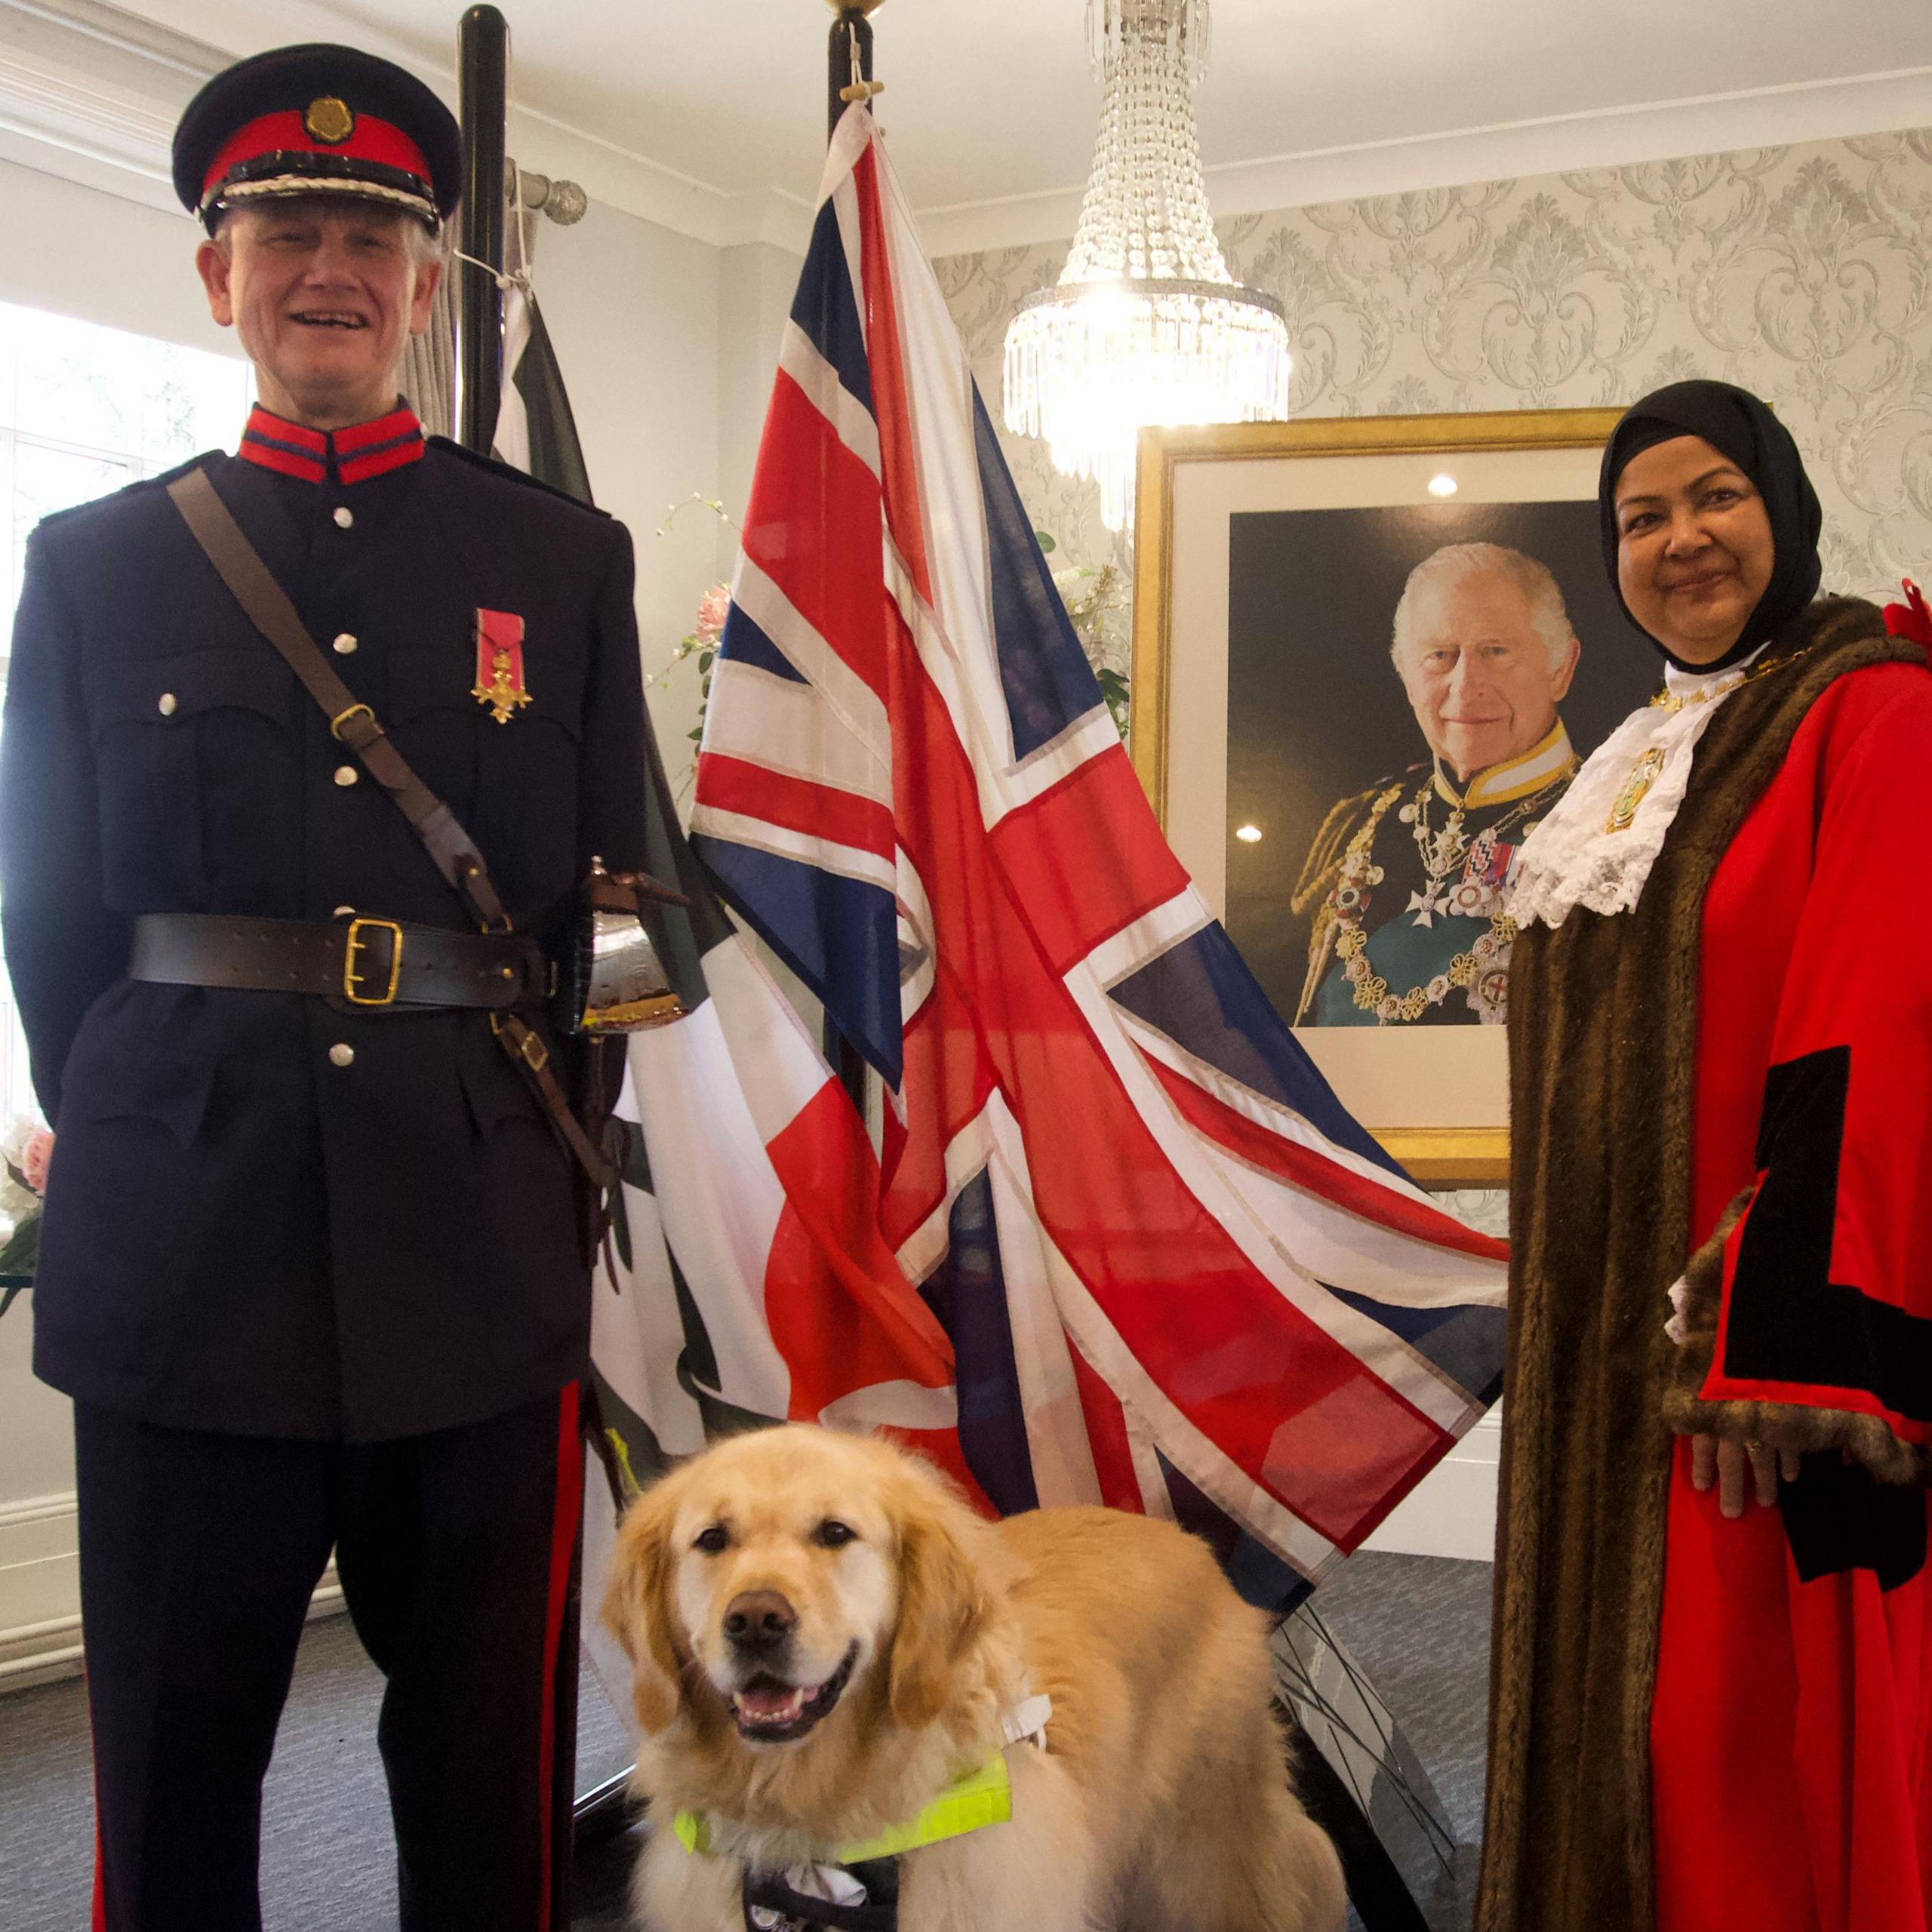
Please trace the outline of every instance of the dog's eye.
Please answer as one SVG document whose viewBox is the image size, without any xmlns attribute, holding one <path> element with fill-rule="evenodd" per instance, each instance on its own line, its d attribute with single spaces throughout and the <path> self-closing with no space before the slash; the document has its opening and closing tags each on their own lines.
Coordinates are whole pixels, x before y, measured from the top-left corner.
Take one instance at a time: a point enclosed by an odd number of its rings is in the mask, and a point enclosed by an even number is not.
<svg viewBox="0 0 1932 1932">
<path fill-rule="evenodd" d="M 834 1549 L 841 1547 L 855 1540 L 856 1534 L 849 1526 L 835 1519 L 826 1519 L 818 1525 L 814 1533 L 814 1540 L 826 1548 Z"/>
<path fill-rule="evenodd" d="M 694 1548 L 708 1554 L 720 1554 L 728 1547 L 730 1538 L 728 1531 L 721 1524 L 713 1524 L 700 1531 L 694 1540 Z"/>
</svg>

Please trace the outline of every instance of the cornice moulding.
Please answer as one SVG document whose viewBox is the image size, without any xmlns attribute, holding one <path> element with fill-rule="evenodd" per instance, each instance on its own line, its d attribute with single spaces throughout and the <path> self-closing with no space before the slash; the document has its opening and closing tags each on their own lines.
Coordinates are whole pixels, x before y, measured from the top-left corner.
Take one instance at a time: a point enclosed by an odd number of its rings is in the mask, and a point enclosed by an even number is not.
<svg viewBox="0 0 1932 1932">
<path fill-rule="evenodd" d="M 1607 167 L 1626 166 L 1696 155 L 1871 134 L 1932 125 L 1932 66 L 1847 78 L 1571 115 L 1220 165 L 1204 169 L 1213 212 L 1218 219 L 1372 196 Z M 1072 186 L 1041 194 L 918 211 L 926 251 L 934 257 L 1065 241 L 1074 233 L 1083 189 Z"/>
<path fill-rule="evenodd" d="M 177 114 L 201 82 L 237 56 L 92 0 L 0 0 L 0 156 L 156 207 L 171 207 L 169 147 Z M 731 195 L 551 115 L 513 102 L 509 115 L 509 148 L 524 165 L 580 182 L 592 200 L 715 247 L 763 240 L 802 254 L 811 214 L 803 199 L 772 189 Z M 385 49 L 453 101 L 454 77 L 393 49 Z"/>
<path fill-rule="evenodd" d="M 1932 125 L 1932 68 L 1920 67 L 1735 94 L 1663 102 L 1224 164 L 1205 171 L 1214 213 L 1223 218 L 1373 195 Z M 235 54 L 94 0 L 0 0 L 0 156 L 158 208 L 171 208 L 168 149 L 176 115 L 195 88 Z M 579 180 L 592 201 L 717 248 L 760 241 L 802 254 L 812 214 L 804 197 L 774 188 L 733 194 L 541 110 L 512 103 L 509 128 L 511 152 L 528 166 Z M 1036 195 L 921 209 L 917 215 L 928 252 L 937 255 L 1064 241 L 1074 231 L 1082 189 L 1074 186 Z M 380 47 L 453 100 L 454 75 L 391 45 Z"/>
</svg>

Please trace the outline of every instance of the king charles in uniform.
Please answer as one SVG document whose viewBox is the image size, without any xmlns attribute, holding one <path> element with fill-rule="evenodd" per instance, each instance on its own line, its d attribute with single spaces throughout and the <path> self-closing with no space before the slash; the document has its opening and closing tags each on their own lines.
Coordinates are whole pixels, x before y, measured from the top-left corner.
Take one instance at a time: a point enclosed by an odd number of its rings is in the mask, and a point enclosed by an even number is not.
<svg viewBox="0 0 1932 1932">
<path fill-rule="evenodd" d="M 1557 709 L 1574 677 L 1580 650 L 1555 581 L 1545 566 L 1516 549 L 1472 542 L 1438 549 L 1412 571 L 1394 614 L 1392 658 L 1432 757 L 1334 806 L 1317 833 L 1291 900 L 1294 914 L 1313 915 L 1307 968 L 1295 1023 L 1326 1026 L 1502 1022 L 1506 1018 L 1508 963 L 1515 931 L 1506 909 L 1506 892 L 1521 841 L 1565 790 L 1578 763 Z"/>
<path fill-rule="evenodd" d="M 390 1791 L 404 1932 L 533 1932 L 566 1924 L 577 1648 L 572 1614 L 589 1303 L 584 1201 L 542 1073 L 572 1055 L 543 1014 L 549 970 L 594 856 L 631 869 L 643 860 L 646 744 L 628 535 L 607 516 L 424 432 L 395 385 L 406 340 L 426 326 L 460 179 L 460 140 L 448 109 L 403 69 L 345 48 L 306 45 L 259 55 L 214 78 L 186 109 L 174 142 L 176 188 L 205 230 L 195 257 L 212 313 L 251 358 L 260 399 L 232 456 L 217 453 L 43 522 L 28 546 L 0 756 L 0 859 L 6 952 L 40 1098 L 56 1131 L 35 1300 L 35 1369 L 75 1400 L 80 1568 L 100 1844 L 94 1924 L 107 1932 L 257 1932 L 260 1795 L 312 1592 L 333 1553 L 355 1630 L 386 1679 L 378 1737 Z M 296 647 L 274 644 L 189 507 L 220 518 L 293 607 Z M 398 811 L 398 757 L 448 810 L 415 822 Z M 338 715 L 312 700 L 318 671 L 347 689 Z M 483 876 L 501 905 L 484 931 L 472 915 Z"/>
</svg>

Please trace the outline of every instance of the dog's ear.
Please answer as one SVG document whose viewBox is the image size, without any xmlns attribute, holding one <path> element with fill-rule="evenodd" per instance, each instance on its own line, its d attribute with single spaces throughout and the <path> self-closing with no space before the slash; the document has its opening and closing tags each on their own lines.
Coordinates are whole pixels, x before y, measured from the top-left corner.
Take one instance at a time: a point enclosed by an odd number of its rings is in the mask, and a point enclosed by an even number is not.
<svg viewBox="0 0 1932 1932">
<path fill-rule="evenodd" d="M 963 1544 L 960 1531 L 971 1524 L 962 1507 L 947 1500 L 928 1497 L 923 1483 L 915 1487 L 900 1517 L 900 1611 L 891 1650 L 888 1680 L 889 1707 L 896 1721 L 911 1727 L 930 1723 L 949 1706 L 954 1675 L 977 1637 L 988 1612 L 988 1601 Z"/>
<path fill-rule="evenodd" d="M 669 1539 L 676 1502 L 668 1478 L 634 1503 L 620 1527 L 601 1616 L 632 1660 L 634 1672 L 634 1703 L 639 1723 L 647 1734 L 663 1731 L 675 1721 L 682 1702 L 686 1673 L 693 1661 L 679 1630 L 671 1589 L 675 1563 Z"/>
</svg>

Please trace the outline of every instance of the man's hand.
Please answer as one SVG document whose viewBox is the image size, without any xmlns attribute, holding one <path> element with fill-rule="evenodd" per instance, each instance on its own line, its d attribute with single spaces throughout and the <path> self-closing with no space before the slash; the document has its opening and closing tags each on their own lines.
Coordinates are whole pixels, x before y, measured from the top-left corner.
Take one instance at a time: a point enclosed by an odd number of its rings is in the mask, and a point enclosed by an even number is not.
<svg viewBox="0 0 1932 1932">
<path fill-rule="evenodd" d="M 1796 1451 L 1774 1451 L 1758 1442 L 1741 1442 L 1700 1434 L 1693 1436 L 1691 1480 L 1695 1490 L 1707 1492 L 1715 1481 L 1718 1489 L 1721 1513 L 1727 1518 L 1742 1518 L 1746 1510 L 1746 1471 L 1749 1468 L 1758 1503 L 1768 1508 L 1777 1503 L 1778 1480 L 1794 1481 L 1798 1472 L 1801 1457 Z"/>
</svg>

